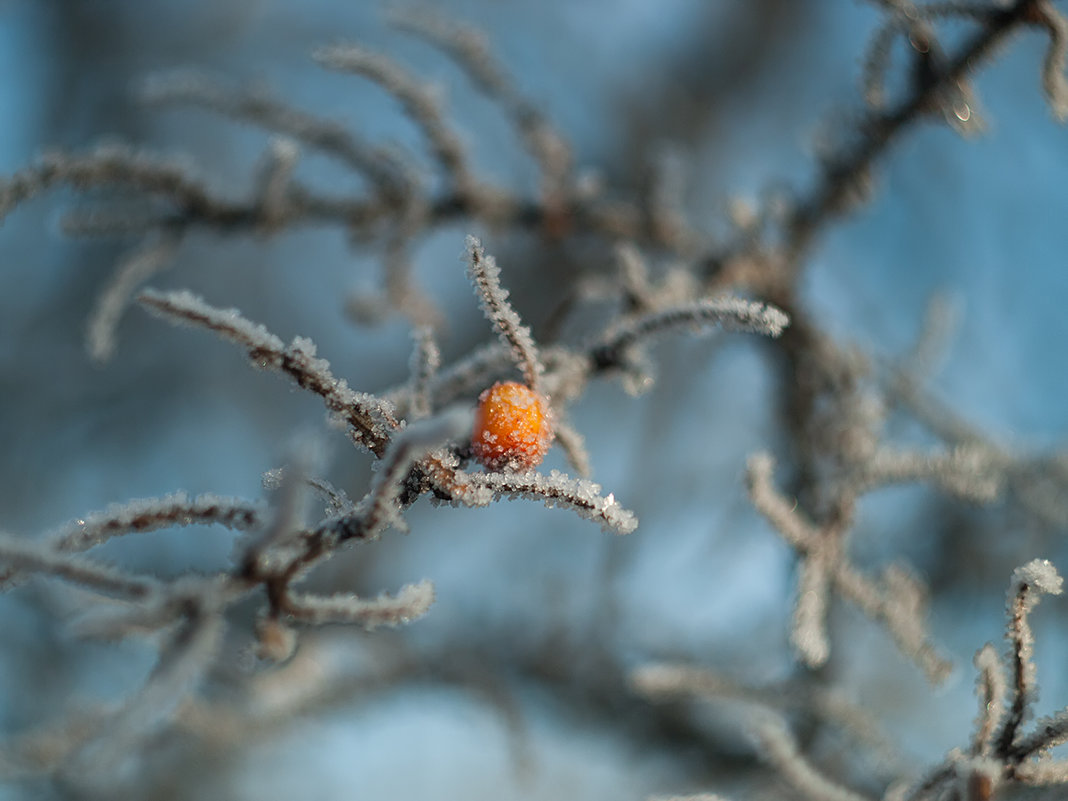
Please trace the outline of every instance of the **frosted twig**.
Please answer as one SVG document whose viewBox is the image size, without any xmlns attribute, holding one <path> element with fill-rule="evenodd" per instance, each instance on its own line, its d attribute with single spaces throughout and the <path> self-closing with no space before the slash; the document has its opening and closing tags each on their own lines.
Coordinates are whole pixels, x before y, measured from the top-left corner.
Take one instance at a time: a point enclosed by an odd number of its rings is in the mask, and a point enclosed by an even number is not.
<svg viewBox="0 0 1068 801">
<path fill-rule="evenodd" d="M 243 570 L 246 575 L 263 575 L 273 573 L 272 552 L 292 542 L 302 530 L 305 508 L 304 499 L 308 476 L 312 471 L 315 459 L 314 448 L 302 443 L 293 449 L 290 463 L 279 473 L 270 516 L 261 529 L 248 538 L 247 544 L 243 543 Z"/>
<path fill-rule="evenodd" d="M 528 151 L 541 169 L 546 197 L 562 192 L 571 161 L 570 151 L 564 139 L 535 106 L 520 95 L 511 78 L 494 58 L 484 34 L 475 27 L 455 22 L 424 9 L 392 12 L 389 20 L 399 27 L 421 36 L 450 54 L 484 93 L 504 110 Z"/>
<path fill-rule="evenodd" d="M 770 713 L 754 715 L 752 727 L 762 754 L 779 772 L 792 788 L 811 801 L 871 801 L 866 796 L 836 784 L 813 767 L 799 751 L 795 740 L 780 717 Z"/>
<path fill-rule="evenodd" d="M 749 457 L 746 476 L 749 496 L 754 506 L 793 547 L 807 552 L 817 547 L 820 536 L 818 530 L 798 514 L 796 502 L 792 503 L 778 492 L 772 481 L 774 461 L 768 453 L 758 453 Z"/>
<path fill-rule="evenodd" d="M 746 684 L 706 669 L 684 665 L 664 663 L 644 666 L 631 674 L 631 683 L 639 693 L 651 698 L 670 701 L 691 698 L 734 700 L 769 708 L 803 711 L 815 718 L 834 725 L 852 737 L 862 740 L 882 754 L 890 754 L 894 751 L 885 733 L 880 730 L 872 715 L 861 706 L 845 698 L 841 692 L 811 683 L 780 683 L 764 686 Z"/>
<path fill-rule="evenodd" d="M 1030 4 L 1031 22 L 1046 29 L 1050 39 L 1042 69 L 1042 82 L 1044 91 L 1053 114 L 1060 121 L 1068 120 L 1068 79 L 1065 75 L 1065 69 L 1068 62 L 1068 18 L 1061 14 L 1049 0 L 1039 0 Z"/>
<path fill-rule="evenodd" d="M 337 122 L 320 118 L 293 108 L 264 91 L 230 88 L 203 72 L 184 70 L 149 77 L 141 89 L 141 98 L 152 103 L 194 105 L 283 134 L 312 148 L 332 156 L 368 177 L 383 190 L 398 196 L 402 191 L 402 172 L 386 150 L 372 146 Z"/>
<path fill-rule="evenodd" d="M 789 544 L 798 550 L 805 561 L 818 560 L 821 564 L 813 567 L 802 565 L 802 582 L 795 611 L 795 626 L 805 624 L 805 631 L 793 631 L 792 637 L 810 663 L 821 654 L 826 658 L 817 621 L 826 617 L 820 594 L 822 570 L 826 572 L 835 591 L 858 606 L 868 617 L 884 624 L 902 652 L 916 663 L 934 683 L 948 677 L 952 664 L 939 656 L 929 638 L 924 621 L 923 593 L 919 584 L 905 569 L 887 568 L 880 586 L 854 568 L 843 553 L 841 539 L 844 532 L 818 529 L 800 515 L 795 506 L 779 493 L 772 483 L 773 460 L 766 454 L 756 454 L 749 459 L 747 482 L 752 502 Z"/>
<path fill-rule="evenodd" d="M 478 391 L 492 383 L 493 379 L 507 371 L 514 364 L 509 346 L 494 342 L 475 349 L 466 356 L 453 362 L 437 371 L 429 384 L 429 394 L 434 403 L 448 403 L 466 396 L 477 395 Z M 388 399 L 399 397 L 399 392 L 395 390 L 384 395 Z M 410 387 L 410 383 L 400 391 L 407 392 Z"/>
<path fill-rule="evenodd" d="M 605 497 L 600 495 L 601 486 L 585 479 L 574 479 L 554 469 L 547 475 L 532 471 L 524 473 L 501 472 L 465 474 L 467 492 L 457 500 L 469 505 L 482 506 L 500 497 L 542 500 L 548 508 L 558 506 L 571 509 L 583 517 L 600 523 L 603 529 L 618 534 L 628 534 L 637 527 L 638 521 L 634 513 L 622 507 L 611 493 Z"/>
<path fill-rule="evenodd" d="M 167 197 L 189 211 L 206 217 L 221 216 L 227 208 L 211 197 L 203 185 L 193 179 L 187 165 L 171 160 L 165 160 L 121 146 L 106 145 L 82 155 L 51 153 L 40 158 L 36 164 L 0 181 L 0 222 L 18 205 L 58 184 L 65 184 L 82 190 L 97 186 L 120 184 Z"/>
<path fill-rule="evenodd" d="M 108 595 L 132 599 L 146 599 L 158 591 L 161 585 L 153 579 L 121 572 L 83 557 L 59 553 L 47 548 L 12 537 L 0 534 L 0 565 L 17 574 L 38 574 L 52 576 L 102 592 Z"/>
<path fill-rule="evenodd" d="M 299 147 L 294 140 L 280 136 L 273 136 L 270 141 L 267 152 L 259 169 L 254 194 L 258 204 L 264 232 L 271 233 L 283 227 L 289 212 L 290 188 L 300 155 Z"/>
<path fill-rule="evenodd" d="M 1030 713 L 1030 709 L 1036 690 L 1035 667 L 1033 661 L 1034 640 L 1028 617 L 1039 602 L 1043 594 L 1059 595 L 1062 591 L 1063 580 L 1049 561 L 1036 559 L 1014 571 L 1008 595 L 1008 623 L 1007 636 L 1010 646 L 1011 688 L 1011 701 L 1008 713 L 996 738 L 998 754 L 1008 754 L 1016 743 L 1018 729 Z"/>
<path fill-rule="evenodd" d="M 564 420 L 557 419 L 554 423 L 554 430 L 556 442 L 562 449 L 568 462 L 580 478 L 588 478 L 591 472 L 590 459 L 583 435 L 576 429 Z"/>
<path fill-rule="evenodd" d="M 475 185 L 460 138 L 450 127 L 440 109 L 438 99 L 430 88 L 389 57 L 355 45 L 336 45 L 319 48 L 312 54 L 316 61 L 329 69 L 359 74 L 378 84 L 398 100 L 429 142 L 434 155 L 445 173 L 463 196 L 469 194 Z"/>
<path fill-rule="evenodd" d="M 943 764 L 929 772 L 927 776 L 894 796 L 909 801 L 945 797 L 946 784 L 958 782 L 967 786 L 966 799 L 987 799 L 1007 779 L 1027 784 L 1043 785 L 1068 782 L 1068 763 L 1055 761 L 1048 757 L 1048 750 L 1068 741 L 1068 709 L 1037 721 L 1029 734 L 1021 736 L 1019 729 L 1030 713 L 1036 689 L 1036 679 L 1033 661 L 1033 636 L 1027 618 L 1044 594 L 1060 594 L 1064 582 L 1049 561 L 1036 559 L 1014 571 L 1008 595 L 1008 620 L 1007 637 L 1010 647 L 1006 660 L 1011 676 L 1011 684 L 993 646 L 988 644 L 976 654 L 975 663 L 978 673 L 976 686 L 980 709 L 970 749 L 966 755 L 957 749 L 951 751 Z"/>
<path fill-rule="evenodd" d="M 861 81 L 864 100 L 872 109 L 881 109 L 885 104 L 884 83 L 894 41 L 905 29 L 900 17 L 895 16 L 882 24 L 873 36 L 864 58 L 861 76 Z"/>
<path fill-rule="evenodd" d="M 137 300 L 152 312 L 174 323 L 203 327 L 249 350 L 251 358 L 263 366 L 271 359 L 278 359 L 285 346 L 282 340 L 269 332 L 265 326 L 248 321 L 236 308 L 222 309 L 211 306 L 188 290 L 165 292 L 147 288 L 139 294 Z"/>
<path fill-rule="evenodd" d="M 911 351 L 902 361 L 900 366 L 904 376 L 917 385 L 936 373 L 945 360 L 955 334 L 959 326 L 959 311 L 956 305 L 942 293 L 936 293 L 927 303 L 920 331 Z"/>
<path fill-rule="evenodd" d="M 308 477 L 307 480 L 309 484 L 318 495 L 327 502 L 327 513 L 331 515 L 340 515 L 352 513 L 354 505 L 344 490 L 336 487 L 325 479 L 316 477 Z"/>
<path fill-rule="evenodd" d="M 686 166 L 681 154 L 666 149 L 654 158 L 647 202 L 647 208 L 655 239 L 668 245 L 677 255 L 686 256 L 694 251 L 698 238 L 687 223 L 685 212 L 685 188 Z"/>
<path fill-rule="evenodd" d="M 312 341 L 298 336 L 287 346 L 263 326 L 249 321 L 236 309 L 222 309 L 211 306 L 188 291 L 164 293 L 145 289 L 137 299 L 151 311 L 173 322 L 206 328 L 247 349 L 251 361 L 260 368 L 277 370 L 291 376 L 299 386 L 320 396 L 329 411 L 337 415 L 351 426 L 354 440 L 380 456 L 385 452 L 391 431 L 398 425 L 390 406 L 374 396 L 353 391 L 344 380 L 333 377 L 328 361 L 316 357 L 316 347 Z"/>
<path fill-rule="evenodd" d="M 424 470 L 437 460 L 436 454 L 427 454 L 444 443 L 469 432 L 471 420 L 470 411 L 465 408 L 454 407 L 434 417 L 417 422 L 400 430 L 394 437 L 371 489 L 350 514 L 327 518 L 306 534 L 305 541 L 305 567 L 308 560 L 316 558 L 334 545 L 351 540 L 364 540 L 376 538 L 391 524 L 403 530 L 405 524 L 400 515 L 400 496 L 415 466 Z"/>
<path fill-rule="evenodd" d="M 370 491 L 357 506 L 356 514 L 364 519 L 362 538 L 373 539 L 391 524 L 403 532 L 407 530 L 397 502 L 407 475 L 416 461 L 448 442 L 469 434 L 471 426 L 471 414 L 468 408 L 454 407 L 434 417 L 412 423 L 394 436 Z"/>
<path fill-rule="evenodd" d="M 832 578 L 826 556 L 820 550 L 802 560 L 799 566 L 798 584 L 793 623 L 790 634 L 790 640 L 808 667 L 818 667 L 825 663 L 830 653 L 830 645 L 827 630 L 827 620 L 830 586 Z"/>
<path fill-rule="evenodd" d="M 352 594 L 340 594 L 325 596 L 289 592 L 284 598 L 282 611 L 297 620 L 312 625 L 323 625 L 331 623 L 346 623 L 360 625 L 370 630 L 380 625 L 394 626 L 413 621 L 424 616 L 434 601 L 434 588 L 431 582 L 425 580 L 416 584 L 405 585 L 394 597 L 383 594 L 373 599 L 364 599 Z"/>
<path fill-rule="evenodd" d="M 411 398 L 409 405 L 409 417 L 414 420 L 429 416 L 432 409 L 430 386 L 441 364 L 441 355 L 431 327 L 427 326 L 420 326 L 413 333 L 415 343 L 410 364 L 411 380 L 410 384 Z"/>
<path fill-rule="evenodd" d="M 626 349 L 638 342 L 677 328 L 689 326 L 700 329 L 710 325 L 720 326 L 728 330 L 761 334 L 777 338 L 789 324 L 789 318 L 783 311 L 771 305 L 729 297 L 702 300 L 649 314 L 622 323 L 607 333 L 592 349 L 593 359 L 598 367 L 622 364 Z"/>
<path fill-rule="evenodd" d="M 882 581 L 878 584 L 858 571 L 844 559 L 834 566 L 834 586 L 838 593 L 858 606 L 870 619 L 882 622 L 902 653 L 914 662 L 934 685 L 944 681 L 952 671 L 953 663 L 941 656 L 931 639 L 925 622 L 926 610 L 922 585 L 906 570 L 893 565 L 884 570 Z"/>
<path fill-rule="evenodd" d="M 312 476 L 305 476 L 306 483 L 327 506 L 327 515 L 339 515 L 351 513 L 354 507 L 352 502 L 344 491 L 336 487 L 324 478 Z M 262 486 L 268 490 L 277 490 L 282 487 L 287 471 L 286 467 L 279 467 L 265 472 L 262 477 Z"/>
<path fill-rule="evenodd" d="M 383 258 L 386 299 L 392 308 L 399 310 L 416 326 L 428 326 L 433 329 L 440 328 L 444 319 L 441 311 L 431 298 L 422 291 L 412 278 L 411 244 L 428 225 L 428 209 L 424 199 L 417 192 L 418 176 L 410 176 L 409 183 L 414 189 L 402 202 L 386 239 Z"/>
<path fill-rule="evenodd" d="M 979 713 L 976 721 L 971 753 L 976 756 L 990 756 L 993 750 L 995 731 L 1005 711 L 1005 701 L 1008 696 L 1008 681 L 998 655 L 994 647 L 989 643 L 976 653 L 973 663 L 977 669 L 976 692 L 979 702 Z"/>
<path fill-rule="evenodd" d="M 1068 761 L 1045 758 L 1037 760 L 1024 762 L 1015 768 L 1014 774 L 1015 778 L 1026 784 L 1034 786 L 1048 786 L 1068 783 Z"/>
<path fill-rule="evenodd" d="M 124 200 L 112 201 L 101 199 L 96 205 L 86 205 L 64 210 L 60 220 L 60 229 L 65 236 L 76 237 L 95 237 L 144 235 L 162 229 L 170 218 L 151 204 L 146 204 L 143 198 L 131 197 Z M 172 227 L 178 229 L 181 225 Z"/>
<path fill-rule="evenodd" d="M 859 135 L 851 145 L 825 164 L 818 182 L 808 197 L 795 205 L 785 227 L 785 244 L 783 251 L 792 271 L 799 270 L 804 254 L 827 222 L 849 208 L 858 188 L 868 181 L 875 162 L 899 139 L 900 135 L 932 108 L 940 108 L 945 94 L 959 88 L 964 79 L 974 73 L 987 56 L 1028 20 L 1034 5 L 1033 0 L 1025 0 L 1002 8 L 944 59 L 944 64 L 915 82 L 906 96 L 890 107 L 867 114 L 857 127 Z"/>
<path fill-rule="evenodd" d="M 246 530 L 261 524 L 263 504 L 234 497 L 225 497 L 207 493 L 191 497 L 187 493 L 179 492 L 159 497 L 133 500 L 122 504 L 114 504 L 101 511 L 88 514 L 46 535 L 45 539 L 58 551 L 86 551 L 114 537 L 136 532 L 147 532 L 174 526 L 203 525 L 217 524 L 235 530 Z"/>
<path fill-rule="evenodd" d="M 0 743 L 0 781 L 12 781 L 52 772 L 75 751 L 99 733 L 103 724 L 113 712 L 102 708 L 83 709 L 73 710 L 61 723 L 37 728 L 12 740 Z"/>
<path fill-rule="evenodd" d="M 153 237 L 123 260 L 112 275 L 108 284 L 98 297 L 89 318 L 86 336 L 86 346 L 91 357 L 98 362 L 104 362 L 110 359 L 116 347 L 116 331 L 121 317 L 128 305 L 134 290 L 148 279 L 168 266 L 173 259 L 181 240 L 180 235 L 165 232 Z"/>
<path fill-rule="evenodd" d="M 996 461 L 996 455 L 991 449 L 970 445 L 962 445 L 947 451 L 931 453 L 895 451 L 880 447 L 858 471 L 854 478 L 858 492 L 892 484 L 910 482 L 932 482 L 947 492 L 974 503 L 988 503 L 997 498 L 1003 487 L 1003 473 Z"/>
<path fill-rule="evenodd" d="M 913 7 L 917 15 L 921 18 L 930 20 L 947 17 L 954 17 L 973 20 L 977 22 L 987 22 L 998 12 L 997 6 L 993 6 L 986 2 L 969 2 L 965 0 L 960 2 L 937 2 Z"/>
<path fill-rule="evenodd" d="M 1023 759 L 1046 750 L 1062 745 L 1068 741 L 1068 707 L 1051 716 L 1044 717 L 1037 720 L 1031 733 L 1018 739 L 1013 749 L 1013 755 L 1015 759 Z"/>
<path fill-rule="evenodd" d="M 613 250 L 615 263 L 618 269 L 618 280 L 625 290 L 624 299 L 628 311 L 632 309 L 644 312 L 652 310 L 655 305 L 654 295 L 650 280 L 648 266 L 640 251 L 632 242 L 625 241 L 616 244 Z M 609 283 L 615 288 L 615 280 Z"/>
<path fill-rule="evenodd" d="M 187 695 L 194 691 L 213 660 L 221 644 L 225 626 L 222 615 L 205 605 L 198 608 L 184 621 L 161 653 L 155 669 L 140 691 L 114 716 L 100 730 L 107 735 L 88 742 L 71 760 L 66 767 L 66 773 L 91 782 L 110 781 L 124 760 L 134 759 L 139 752 L 138 744 L 159 731 L 168 724 Z"/>
<path fill-rule="evenodd" d="M 494 258 L 486 254 L 479 239 L 469 235 L 465 239 L 468 259 L 468 275 L 475 287 L 483 312 L 493 325 L 501 339 L 511 350 L 513 358 L 522 371 L 527 385 L 537 393 L 544 394 L 541 385 L 541 377 L 544 369 L 529 328 L 523 325 L 519 316 L 508 301 L 508 292 L 500 285 L 500 270 Z"/>
</svg>

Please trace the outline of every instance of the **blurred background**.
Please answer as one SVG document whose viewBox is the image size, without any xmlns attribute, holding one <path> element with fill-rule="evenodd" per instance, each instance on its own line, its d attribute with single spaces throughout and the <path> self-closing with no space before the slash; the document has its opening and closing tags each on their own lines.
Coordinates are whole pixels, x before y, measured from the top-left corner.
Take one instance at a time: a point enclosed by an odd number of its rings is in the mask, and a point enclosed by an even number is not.
<svg viewBox="0 0 1068 801">
<path fill-rule="evenodd" d="M 183 734 L 135 772 L 124 798 L 641 798 L 650 792 L 747 791 L 754 755 L 729 704 L 682 711 L 672 726 L 627 697 L 626 671 L 655 659 L 681 659 L 754 683 L 786 681 L 800 672 L 786 640 L 794 587 L 794 554 L 751 509 L 742 484 L 747 455 L 786 448 L 765 347 L 739 335 L 671 338 L 656 346 L 657 384 L 636 399 L 614 382 L 595 383 L 573 409 L 572 424 L 587 437 L 595 480 L 641 518 L 639 530 L 620 540 L 563 511 L 519 501 L 468 511 L 417 504 L 407 513 L 412 532 L 340 554 L 314 576 L 318 586 L 373 595 L 428 577 L 438 589 L 430 616 L 400 632 L 309 632 L 292 664 L 260 666 L 249 654 L 252 607 L 233 626 L 212 690 L 221 701 L 257 693 L 281 711 L 268 726 Z M 1068 422 L 1068 277 L 1063 264 L 1068 248 L 1068 131 L 1051 120 L 1037 73 L 1045 42 L 1030 33 L 1013 42 L 976 80 L 987 130 L 967 141 L 942 125 L 915 128 L 880 166 L 875 200 L 829 229 L 808 263 L 804 299 L 828 333 L 880 360 L 901 355 L 914 343 L 932 296 L 948 298 L 958 323 L 934 388 L 939 397 L 1007 448 L 1039 454 L 1060 448 Z M 358 498 L 370 481 L 370 459 L 325 425 L 320 402 L 276 376 L 249 369 L 240 351 L 198 331 L 172 328 L 134 308 L 123 318 L 114 360 L 94 365 L 84 349 L 85 322 L 99 291 L 133 240 L 64 238 L 59 220 L 84 199 L 60 190 L 21 206 L 0 228 L 0 530 L 31 537 L 110 503 L 180 490 L 262 498 L 261 474 L 281 463 L 296 438 L 322 438 L 330 480 Z M 758 203 L 769 189 L 809 185 L 814 151 L 860 108 L 859 65 L 879 16 L 868 5 L 837 0 L 736 2 L 609 0 L 451 0 L 435 10 L 479 26 L 518 85 L 567 135 L 577 162 L 618 195 L 641 191 L 660 159 L 680 163 L 691 224 L 715 234 L 724 232 L 730 202 Z M 440 52 L 389 27 L 378 2 L 0 0 L 0 172 L 7 176 L 50 148 L 81 150 L 110 139 L 188 158 L 212 187 L 235 198 L 247 192 L 270 135 L 196 109 L 145 108 L 135 99 L 137 83 L 157 71 L 197 66 L 236 84 L 268 86 L 297 107 L 343 121 L 375 142 L 395 142 L 423 157 L 419 135 L 391 97 L 363 79 L 324 72 L 309 57 L 315 46 L 351 40 L 388 53 L 439 87 L 483 178 L 531 192 L 537 176 L 503 117 Z M 835 608 L 829 679 L 880 721 L 908 764 L 918 769 L 966 741 L 974 715 L 972 653 L 1002 635 L 1005 588 L 1014 567 L 1041 556 L 1068 570 L 1063 521 L 1036 523 L 1004 503 L 976 509 L 919 487 L 876 492 L 865 499 L 852 545 L 859 564 L 873 569 L 903 558 L 931 583 L 932 632 L 960 667 L 947 686 L 933 691 L 880 630 L 851 609 Z M 191 289 L 216 306 L 235 306 L 282 337 L 307 336 L 355 389 L 378 392 L 407 380 L 411 326 L 398 315 L 369 328 L 350 321 L 344 299 L 377 286 L 379 256 L 332 228 L 305 228 L 266 236 L 193 234 L 155 286 Z M 82 596 L 43 581 L 0 597 L 0 732 L 9 737 L 130 693 L 144 680 L 156 654 L 151 644 L 86 642 L 70 630 Z M 539 336 L 577 276 L 612 273 L 611 254 L 547 246 L 532 235 L 461 224 L 439 227 L 417 243 L 415 276 L 446 310 L 445 363 L 493 339 L 463 272 L 463 236 L 475 232 L 498 259 L 518 310 Z M 226 567 L 234 534 L 197 527 L 129 537 L 100 549 L 101 558 L 167 576 Z M 1042 713 L 1068 705 L 1064 604 L 1052 601 L 1036 617 Z M 310 152 L 298 166 L 301 178 L 338 194 L 361 187 Z M 77 788 L 31 778 L 0 789 L 1 799 L 61 797 Z M 604 321 L 597 310 L 567 319 L 560 336 L 574 342 Z M 856 764 L 850 741 L 816 740 L 827 763 Z M 888 430 L 903 442 L 923 442 L 915 426 L 900 422 Z M 555 449 L 545 468 L 567 467 Z"/>
</svg>

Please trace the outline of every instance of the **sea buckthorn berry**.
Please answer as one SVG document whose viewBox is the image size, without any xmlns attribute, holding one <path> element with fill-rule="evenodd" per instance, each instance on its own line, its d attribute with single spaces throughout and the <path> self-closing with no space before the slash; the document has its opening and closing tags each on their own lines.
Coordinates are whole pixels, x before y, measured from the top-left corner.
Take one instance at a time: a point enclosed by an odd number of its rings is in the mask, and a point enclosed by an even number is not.
<svg viewBox="0 0 1068 801">
<path fill-rule="evenodd" d="M 547 399 L 525 385 L 514 381 L 497 383 L 481 393 L 475 417 L 471 443 L 475 457 L 489 469 L 530 469 L 541 463 L 554 438 L 551 414 Z"/>
</svg>

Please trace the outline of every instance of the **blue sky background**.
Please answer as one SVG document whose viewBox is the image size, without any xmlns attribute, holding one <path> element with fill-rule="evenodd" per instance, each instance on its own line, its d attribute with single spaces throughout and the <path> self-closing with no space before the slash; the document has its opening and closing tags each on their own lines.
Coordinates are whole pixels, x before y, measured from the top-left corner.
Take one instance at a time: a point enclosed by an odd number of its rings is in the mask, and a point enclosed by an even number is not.
<svg viewBox="0 0 1068 801">
<path fill-rule="evenodd" d="M 753 680 L 779 680 L 795 670 L 785 637 L 794 577 L 792 554 L 750 510 L 741 482 L 747 454 L 779 447 L 773 381 L 760 348 L 738 337 L 676 339 L 656 347 L 659 384 L 637 400 L 613 384 L 594 385 L 574 409 L 573 423 L 588 437 L 596 479 L 641 517 L 639 531 L 621 542 L 564 513 L 517 501 L 478 511 L 413 507 L 410 536 L 389 536 L 371 553 L 347 552 L 326 569 L 334 588 L 389 589 L 428 576 L 439 588 L 435 609 L 411 633 L 424 644 L 532 642 L 558 634 L 572 647 L 596 633 L 626 665 L 664 656 L 684 657 Z M 975 82 L 989 129 L 970 141 L 936 124 L 913 130 L 880 166 L 875 200 L 829 230 L 810 260 L 804 295 L 831 334 L 884 358 L 908 349 L 934 293 L 943 293 L 958 310 L 959 327 L 935 386 L 939 395 L 1005 445 L 1038 452 L 1061 446 L 1068 423 L 1068 271 L 1068 129 L 1054 122 L 1041 96 L 1038 71 L 1044 41 L 1033 32 L 1017 38 Z M 82 345 L 84 321 L 111 268 L 132 242 L 64 240 L 58 220 L 76 199 L 61 191 L 23 206 L 0 229 L 0 530 L 29 536 L 114 501 L 181 490 L 261 497 L 260 473 L 277 465 L 294 437 L 315 430 L 330 444 L 330 476 L 358 497 L 369 479 L 369 461 L 324 427 L 320 405 L 276 377 L 248 370 L 236 349 L 190 330 L 174 330 L 134 309 L 123 322 L 117 358 L 104 368 L 91 364 Z M 601 171 L 608 182 L 634 183 L 640 161 L 668 147 L 685 162 L 690 219 L 712 231 L 721 227 L 726 197 L 755 198 L 770 185 L 807 186 L 818 132 L 857 107 L 859 63 L 877 16 L 864 4 L 840 1 L 746 4 L 695 0 L 552 2 L 455 0 L 441 7 L 481 26 L 517 81 L 571 139 L 579 163 Z M 510 186 L 531 187 L 534 175 L 497 111 L 469 90 L 455 67 L 430 49 L 385 27 L 377 3 L 248 1 L 131 3 L 0 0 L 0 172 L 11 173 L 47 147 L 83 148 L 109 137 L 191 157 L 214 187 L 241 194 L 268 136 L 195 110 L 140 109 L 130 95 L 137 81 L 155 70 L 198 65 L 240 83 L 263 81 L 300 107 L 348 121 L 367 136 L 419 150 L 419 139 L 390 97 L 359 79 L 320 72 L 308 55 L 319 44 L 351 39 L 387 51 L 443 87 L 482 173 Z M 649 790 L 691 790 L 693 764 L 663 751 L 643 752 L 602 722 L 576 715 L 533 688 L 520 689 L 530 763 L 518 770 L 501 717 L 477 695 L 432 684 L 349 701 L 259 741 L 202 781 L 237 798 L 287 798 L 312 785 L 315 798 L 409 798 L 640 798 Z M 971 656 L 984 642 L 1000 638 L 1005 587 L 1013 567 L 1040 555 L 1068 570 L 1063 530 L 1035 532 L 999 509 L 978 513 L 906 488 L 876 493 L 864 502 L 854 547 L 869 566 L 904 557 L 933 578 L 932 628 L 961 667 L 949 688 L 932 692 L 875 627 L 849 610 L 835 612 L 835 674 L 846 689 L 884 720 L 907 754 L 929 763 L 967 738 L 973 717 Z M 340 302 L 350 290 L 374 286 L 377 263 L 334 230 L 306 230 L 266 239 L 193 235 L 157 286 L 191 288 L 218 306 L 235 305 L 285 338 L 306 334 L 354 387 L 375 392 L 405 379 L 410 345 L 407 325 L 397 317 L 370 331 L 350 325 Z M 59 715 L 79 699 L 114 699 L 133 688 L 151 666 L 151 648 L 77 643 L 63 623 L 78 597 L 58 590 L 50 614 L 28 590 L 0 601 L 0 730 L 16 731 Z M 419 244 L 416 272 L 448 314 L 447 359 L 491 338 L 458 260 L 469 225 L 442 228 Z M 128 539 L 101 550 L 105 557 L 168 575 L 225 565 L 233 541 L 222 531 L 189 529 Z M 539 330 L 553 304 L 524 239 L 474 227 L 500 260 L 520 312 Z M 1068 704 L 1064 603 L 1052 601 L 1037 616 L 1043 713 Z M 323 186 L 344 189 L 332 164 L 309 154 L 300 174 Z M 617 610 L 615 629 L 603 629 L 607 603 Z M 335 659 L 361 646 L 341 639 Z"/>
</svg>

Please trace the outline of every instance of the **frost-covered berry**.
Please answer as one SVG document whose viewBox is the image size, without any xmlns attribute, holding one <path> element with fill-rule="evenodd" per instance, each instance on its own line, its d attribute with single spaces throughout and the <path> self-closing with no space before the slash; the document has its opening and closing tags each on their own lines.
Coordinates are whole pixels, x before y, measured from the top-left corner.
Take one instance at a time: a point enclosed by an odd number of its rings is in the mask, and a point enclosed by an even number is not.
<svg viewBox="0 0 1068 801">
<path fill-rule="evenodd" d="M 535 468 L 542 461 L 554 438 L 551 414 L 547 399 L 520 382 L 497 382 L 481 394 L 476 412 L 471 444 L 475 457 L 490 470 Z"/>
</svg>

